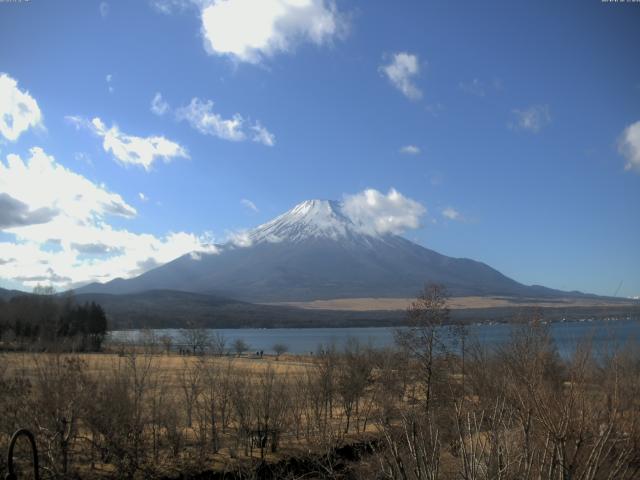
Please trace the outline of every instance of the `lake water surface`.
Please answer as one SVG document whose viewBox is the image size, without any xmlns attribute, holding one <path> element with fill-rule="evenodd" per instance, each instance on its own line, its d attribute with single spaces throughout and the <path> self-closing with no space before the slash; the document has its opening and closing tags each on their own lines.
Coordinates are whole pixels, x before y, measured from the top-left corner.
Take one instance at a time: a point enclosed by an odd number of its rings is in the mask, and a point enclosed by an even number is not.
<svg viewBox="0 0 640 480">
<path fill-rule="evenodd" d="M 360 343 L 379 348 L 394 345 L 394 327 L 359 327 L 352 328 L 244 329 L 217 329 L 210 332 L 223 335 L 229 347 L 236 339 L 243 339 L 250 347 L 250 351 L 262 350 L 266 353 L 272 353 L 272 348 L 276 343 L 285 344 L 291 353 L 304 354 L 317 351 L 319 345 L 335 344 L 340 349 L 351 338 L 357 339 Z M 590 339 L 596 352 L 616 346 L 621 347 L 630 342 L 640 342 L 640 320 L 626 319 L 611 321 L 584 321 L 551 323 L 549 327 L 561 355 L 565 356 L 570 355 L 581 340 Z M 476 340 L 486 345 L 497 346 L 506 342 L 510 339 L 514 326 L 509 324 L 481 324 L 467 327 L 469 341 Z M 110 332 L 109 340 L 114 341 L 136 342 L 142 338 L 142 330 L 122 330 Z M 169 335 L 174 338 L 174 343 L 178 345 L 181 341 L 180 330 L 175 329 L 153 330 L 156 335 Z"/>
</svg>

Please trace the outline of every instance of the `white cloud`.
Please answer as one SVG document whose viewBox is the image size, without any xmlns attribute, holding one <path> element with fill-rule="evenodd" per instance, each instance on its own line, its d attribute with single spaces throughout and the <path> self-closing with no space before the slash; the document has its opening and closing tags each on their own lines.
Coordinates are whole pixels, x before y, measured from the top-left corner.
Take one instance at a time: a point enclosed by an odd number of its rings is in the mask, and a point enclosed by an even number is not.
<svg viewBox="0 0 640 480">
<path fill-rule="evenodd" d="M 298 43 L 309 41 L 319 46 L 328 43 L 334 38 L 340 36 L 346 29 L 346 23 L 342 16 L 336 9 L 332 0 L 215 0 L 201 9 L 202 31 L 205 49 L 209 54 L 225 55 L 242 62 L 259 63 L 265 58 L 279 53 L 292 51 Z"/>
<path fill-rule="evenodd" d="M 259 210 L 255 204 L 255 203 L 248 199 L 241 199 L 240 203 L 247 208 L 255 212 L 258 212 Z"/>
<path fill-rule="evenodd" d="M 148 171 L 156 159 L 162 159 L 167 162 L 176 157 L 189 158 L 185 148 L 178 144 L 161 136 L 139 137 L 126 134 L 120 131 L 116 125 L 108 129 L 102 121 L 96 117 L 91 122 L 95 131 L 98 135 L 103 137 L 103 147 L 106 152 L 111 151 L 115 158 L 124 164 L 129 164 L 140 165 Z"/>
<path fill-rule="evenodd" d="M 261 143 L 267 146 L 275 146 L 275 135 L 270 132 L 258 122 L 254 125 L 250 127 L 254 134 L 252 140 L 255 142 Z"/>
<path fill-rule="evenodd" d="M 190 125 L 201 133 L 218 137 L 222 139 L 234 141 L 240 141 L 246 138 L 243 128 L 244 119 L 238 113 L 229 119 L 224 119 L 218 114 L 212 111 L 213 107 L 213 102 L 209 100 L 203 101 L 194 97 L 189 105 L 178 109 L 176 113 L 178 119 L 187 121 Z"/>
<path fill-rule="evenodd" d="M 99 11 L 102 18 L 106 18 L 108 16 L 110 9 L 110 7 L 108 3 L 103 1 L 99 5 Z"/>
<path fill-rule="evenodd" d="M 515 120 L 509 124 L 509 127 L 516 130 L 527 131 L 533 133 L 537 133 L 551 122 L 550 110 L 548 105 L 534 105 L 522 110 L 516 109 L 512 111 Z"/>
<path fill-rule="evenodd" d="M 640 174 L 640 121 L 638 121 L 625 128 L 618 141 L 618 151 L 627 160 L 625 167 L 626 170 L 634 170 Z"/>
<path fill-rule="evenodd" d="M 22 133 L 30 128 L 37 127 L 42 127 L 42 115 L 36 100 L 26 91 L 19 90 L 17 81 L 6 74 L 0 74 L 0 134 L 10 141 L 16 141 Z"/>
<path fill-rule="evenodd" d="M 125 278 L 140 274 L 152 267 L 169 261 L 179 256 L 193 251 L 215 253 L 210 235 L 198 235 L 182 232 L 172 232 L 160 237 L 143 233 L 134 233 L 111 226 L 107 220 L 113 216 L 132 218 L 137 214 L 136 210 L 115 193 L 62 166 L 40 148 L 32 148 L 28 159 L 23 161 L 18 155 L 8 155 L 6 164 L 0 160 L 0 189 L 3 193 L 1 200 L 12 208 L 12 215 L 0 214 L 0 222 L 9 219 L 9 224 L 0 227 L 5 235 L 13 235 L 13 241 L 4 240 L 0 242 L 0 278 L 16 281 L 28 288 L 42 282 L 64 288 L 88 281 L 106 281 L 119 277 Z"/>
<path fill-rule="evenodd" d="M 412 100 L 417 100 L 423 97 L 422 91 L 416 86 L 415 81 L 420 72 L 420 65 L 417 55 L 406 53 L 408 52 L 400 52 L 392 55 L 390 63 L 380 66 L 379 69 L 397 89 L 401 91 L 406 97 Z"/>
<path fill-rule="evenodd" d="M 157 92 L 153 98 L 151 104 L 151 111 L 156 115 L 161 116 L 165 114 L 170 108 L 169 104 L 162 97 L 161 93 Z"/>
<path fill-rule="evenodd" d="M 143 192 L 139 192 L 138 195 L 139 199 L 143 202 L 147 202 L 149 199 Z"/>
<path fill-rule="evenodd" d="M 64 117 L 67 122 L 75 127 L 76 130 L 79 130 L 83 128 L 91 128 L 91 124 L 88 121 L 88 120 L 80 116 L 74 115 L 68 115 Z"/>
<path fill-rule="evenodd" d="M 447 207 L 442 210 L 442 216 L 450 220 L 461 220 L 462 218 L 460 214 L 455 208 L 451 207 Z"/>
<path fill-rule="evenodd" d="M 414 229 L 420 227 L 420 217 L 427 212 L 426 208 L 416 201 L 406 197 L 392 187 L 386 195 L 374 189 L 367 189 L 360 193 L 344 196 L 342 211 L 358 226 L 364 231 L 371 234 L 385 234 L 389 233 L 398 234 L 409 229 Z"/>
<path fill-rule="evenodd" d="M 231 231 L 227 232 L 227 242 L 228 242 L 237 247 L 244 248 L 252 246 L 253 242 L 249 231 L 243 230 L 239 231 Z"/>
<path fill-rule="evenodd" d="M 28 205 L 31 210 L 49 208 L 64 212 L 79 221 L 87 223 L 93 219 L 107 215 L 117 215 L 130 218 L 136 215 L 136 210 L 125 202 L 120 195 L 110 192 L 103 186 L 96 185 L 84 177 L 69 170 L 57 163 L 53 157 L 47 155 L 41 148 L 35 147 L 30 150 L 31 157 L 25 162 L 17 155 L 8 155 L 6 165 L 0 161 L 0 191 Z"/>
<path fill-rule="evenodd" d="M 198 98 L 193 98 L 189 105 L 176 109 L 176 117 L 180 120 L 185 120 L 195 129 L 204 134 L 214 136 L 225 140 L 236 141 L 243 141 L 250 137 L 254 141 L 270 146 L 275 145 L 275 136 L 258 122 L 247 127 L 247 121 L 238 112 L 230 118 L 225 119 L 219 114 L 213 111 L 214 103 L 210 100 L 202 100 Z"/>
<path fill-rule="evenodd" d="M 115 159 L 125 165 L 139 165 L 148 171 L 156 160 L 161 159 L 168 162 L 175 158 L 189 158 L 186 149 L 177 143 L 160 136 L 140 137 L 126 134 L 120 131 L 117 124 L 107 128 L 101 119 L 97 117 L 90 121 L 78 116 L 67 116 L 66 119 L 77 128 L 86 127 L 99 136 L 103 138 L 103 147 L 106 152 L 111 152 Z"/>
<path fill-rule="evenodd" d="M 400 150 L 400 153 L 411 155 L 417 155 L 421 152 L 420 148 L 414 145 L 405 145 L 407 146 L 403 146 Z"/>
<path fill-rule="evenodd" d="M 0 278 L 17 281 L 27 288 L 43 283 L 62 288 L 67 288 L 93 281 L 105 282 L 117 278 L 130 278 L 185 254 L 194 253 L 216 253 L 216 249 L 209 243 L 206 237 L 183 232 L 169 233 L 160 237 L 148 234 L 138 234 L 106 225 L 80 227 L 76 225 L 69 234 L 80 235 L 80 240 L 76 242 L 67 240 L 56 242 L 61 246 L 56 250 L 48 249 L 46 243 L 18 236 L 15 242 L 0 242 L 1 255 L 14 260 L 0 265 Z M 49 230 L 53 229 L 56 225 L 50 225 Z"/>
</svg>

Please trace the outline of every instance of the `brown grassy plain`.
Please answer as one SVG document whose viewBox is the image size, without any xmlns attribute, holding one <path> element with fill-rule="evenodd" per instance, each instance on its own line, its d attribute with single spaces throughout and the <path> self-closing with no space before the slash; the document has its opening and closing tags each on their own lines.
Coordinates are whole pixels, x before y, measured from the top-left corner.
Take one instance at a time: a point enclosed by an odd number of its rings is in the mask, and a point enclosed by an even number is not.
<svg viewBox="0 0 640 480">
<path fill-rule="evenodd" d="M 448 307 L 453 310 L 462 309 L 479 309 L 513 307 L 537 307 L 541 308 L 550 307 L 561 307 L 565 308 L 580 307 L 601 307 L 627 305 L 637 305 L 637 302 L 625 299 L 593 298 L 557 298 L 553 299 L 475 296 L 467 296 L 465 297 L 449 297 L 448 302 Z M 415 299 L 411 298 L 344 298 L 342 299 L 334 299 L 293 302 L 285 302 L 271 303 L 271 305 L 282 305 L 314 310 L 372 311 L 405 311 Z"/>
<path fill-rule="evenodd" d="M 377 351 L 349 343 L 343 352 L 331 351 L 312 356 L 189 356 L 161 353 L 161 346 L 134 348 L 128 351 L 97 354 L 14 353 L 0 355 L 0 448 L 4 448 L 11 432 L 22 426 L 36 432 L 46 478 L 179 478 L 205 471 L 243 471 L 241 479 L 256 479 L 256 467 L 263 461 L 284 467 L 274 478 L 445 480 L 464 478 L 470 480 L 591 480 L 636 479 L 640 473 L 640 357 L 637 348 L 612 349 L 606 356 L 595 354 L 585 342 L 571 358 L 559 357 L 546 325 L 536 322 L 518 327 L 509 343 L 494 351 L 479 345 L 467 345 L 464 357 L 438 350 L 438 329 L 422 327 L 393 350 Z M 347 465 L 336 453 L 341 447 L 370 440 L 367 456 Z"/>
</svg>

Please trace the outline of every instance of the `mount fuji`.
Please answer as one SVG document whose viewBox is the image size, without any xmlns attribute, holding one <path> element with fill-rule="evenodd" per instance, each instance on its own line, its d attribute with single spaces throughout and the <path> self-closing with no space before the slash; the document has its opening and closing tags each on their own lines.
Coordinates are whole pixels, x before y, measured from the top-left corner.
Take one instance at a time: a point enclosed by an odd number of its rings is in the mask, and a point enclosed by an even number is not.
<svg viewBox="0 0 640 480">
<path fill-rule="evenodd" d="M 81 288 L 77 293 L 129 294 L 158 289 L 221 295 L 249 302 L 285 302 L 364 297 L 414 297 L 425 283 L 435 282 L 444 285 L 452 296 L 488 296 L 543 297 L 567 295 L 566 293 L 538 286 L 526 286 L 507 277 L 484 263 L 464 258 L 452 258 L 420 246 L 398 235 L 370 227 L 371 222 L 360 221 L 343 203 L 324 200 L 310 200 L 299 204 L 289 211 L 227 243 L 213 246 L 207 252 L 192 252 L 132 279 L 116 279 L 104 284 L 94 283 Z"/>
</svg>

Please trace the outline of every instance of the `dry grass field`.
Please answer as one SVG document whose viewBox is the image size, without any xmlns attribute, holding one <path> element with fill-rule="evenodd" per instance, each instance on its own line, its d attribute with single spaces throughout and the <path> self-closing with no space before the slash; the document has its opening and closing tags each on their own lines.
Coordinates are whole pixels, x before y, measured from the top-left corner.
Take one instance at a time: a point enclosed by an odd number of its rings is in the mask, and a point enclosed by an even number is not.
<svg viewBox="0 0 640 480">
<path fill-rule="evenodd" d="M 626 305 L 636 305 L 637 303 L 626 299 L 572 298 L 542 299 L 528 298 L 467 296 L 469 297 L 449 297 L 448 302 L 449 308 L 453 310 L 460 309 L 476 309 L 511 307 L 562 307 L 566 308 L 577 307 L 600 307 Z M 292 306 L 305 309 L 320 310 L 369 311 L 395 311 L 406 310 L 415 299 L 411 298 L 345 298 L 341 299 L 318 300 L 303 302 L 285 302 L 271 303 L 271 305 L 281 305 Z"/>
<path fill-rule="evenodd" d="M 131 347 L 124 353 L 40 353 L 22 352 L 0 353 L 0 405 L 8 414 L 0 420 L 0 448 L 4 448 L 11 432 L 24 426 L 35 432 L 45 462 L 57 467 L 51 471 L 54 477 L 63 476 L 71 469 L 85 478 L 160 477 L 198 470 L 240 471 L 262 460 L 275 463 L 292 456 L 321 455 L 340 443 L 356 442 L 375 428 L 373 423 L 363 424 L 362 414 L 371 414 L 371 402 L 359 413 L 349 412 L 350 427 L 345 424 L 344 404 L 337 398 L 328 399 L 320 384 L 322 367 L 316 358 L 290 355 L 256 357 L 252 355 L 184 355 L 160 353 L 161 347 Z M 60 445 L 59 439 L 69 434 L 68 444 Z M 337 357 L 331 357 L 329 369 L 333 371 Z"/>
<path fill-rule="evenodd" d="M 84 354 L 29 352 L 0 353 L 0 449 L 5 449 L 10 433 L 24 426 L 36 434 L 45 478 L 223 478 L 214 476 L 198 477 L 203 472 L 234 472 L 234 479 L 260 478 L 450 480 L 464 478 L 475 480 L 560 480 L 570 478 L 589 480 L 636 479 L 640 473 L 640 359 L 637 349 L 612 350 L 608 357 L 595 356 L 585 344 L 569 360 L 558 357 L 546 325 L 536 323 L 522 325 L 511 341 L 498 351 L 468 345 L 464 358 L 439 349 L 438 330 L 426 323 L 391 350 L 374 350 L 349 342 L 343 351 L 328 350 L 309 357 L 289 355 L 277 357 L 188 355 L 166 354 L 160 345 L 128 346 L 126 351 Z M 266 477 L 257 474 L 266 464 L 272 473 Z M 27 454 L 22 450 L 17 457 L 23 461 Z M 0 464 L 0 477 L 7 473 Z M 354 454 L 360 444 L 363 454 Z"/>
<path fill-rule="evenodd" d="M 28 379 L 33 379 L 36 375 L 39 365 L 45 364 L 54 357 L 69 358 L 80 358 L 83 363 L 83 371 L 91 377 L 99 378 L 108 372 L 122 368 L 125 363 L 129 361 L 129 356 L 113 353 L 51 354 L 45 353 L 13 352 L 0 354 L 7 375 L 21 374 Z M 288 377 L 299 375 L 314 365 L 310 357 L 287 355 L 282 355 L 277 361 L 275 356 L 266 356 L 262 357 L 229 355 L 221 357 L 207 357 L 207 361 L 212 365 L 221 368 L 231 364 L 236 371 L 251 375 L 262 374 L 269 368 L 279 376 Z M 190 355 L 166 354 L 155 353 L 150 356 L 155 372 L 168 379 L 177 379 L 184 370 L 194 367 L 198 362 L 202 361 L 202 357 Z M 138 355 L 143 356 L 144 352 L 140 351 Z"/>
</svg>

